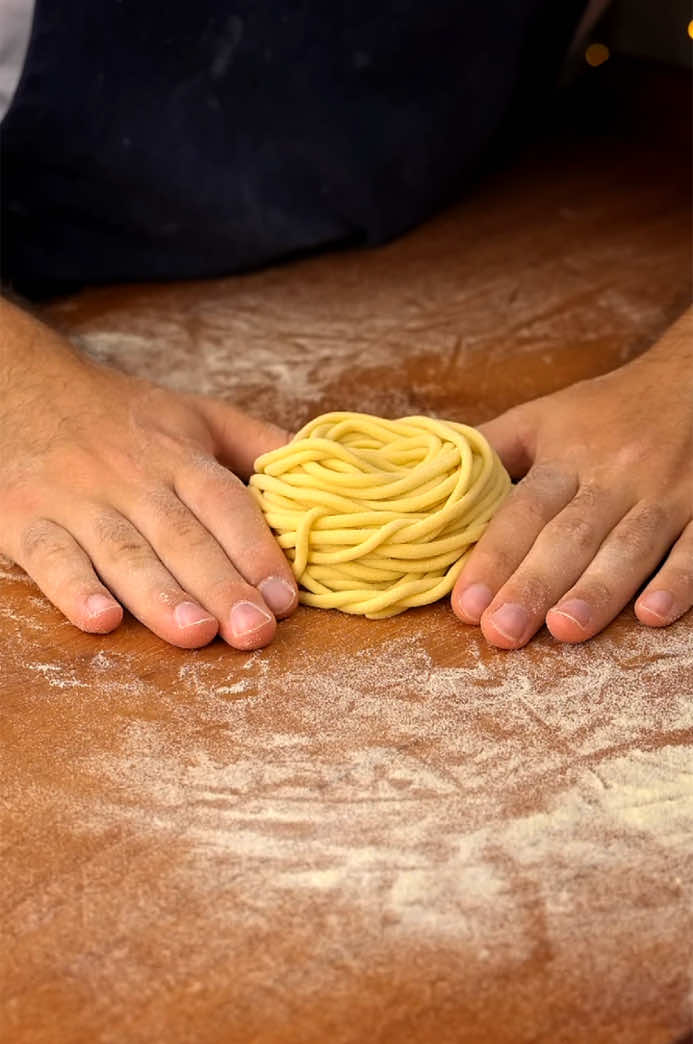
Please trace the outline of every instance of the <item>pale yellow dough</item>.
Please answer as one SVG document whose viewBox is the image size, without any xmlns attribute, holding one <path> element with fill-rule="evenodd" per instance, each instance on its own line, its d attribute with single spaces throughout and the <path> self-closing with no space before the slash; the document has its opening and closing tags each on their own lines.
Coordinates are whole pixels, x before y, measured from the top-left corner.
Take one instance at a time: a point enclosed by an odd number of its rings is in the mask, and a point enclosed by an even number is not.
<svg viewBox="0 0 693 1044">
<path fill-rule="evenodd" d="M 433 602 L 450 592 L 471 549 L 508 493 L 511 481 L 502 464 L 480 432 L 462 424 L 418 416 L 389 420 L 359 413 L 337 412 L 321 415 L 303 427 L 286 446 L 258 457 L 249 487 L 292 564 L 304 604 L 378 618 L 393 616 L 408 608 Z"/>
</svg>

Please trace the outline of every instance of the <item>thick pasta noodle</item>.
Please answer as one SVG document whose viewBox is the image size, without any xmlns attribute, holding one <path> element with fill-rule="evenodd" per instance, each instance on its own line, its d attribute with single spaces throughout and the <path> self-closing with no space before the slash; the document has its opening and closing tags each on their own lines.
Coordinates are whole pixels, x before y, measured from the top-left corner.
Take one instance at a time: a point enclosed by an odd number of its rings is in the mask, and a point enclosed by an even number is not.
<svg viewBox="0 0 693 1044">
<path fill-rule="evenodd" d="M 462 424 L 419 416 L 390 420 L 359 413 L 338 412 L 321 415 L 304 426 L 287 445 L 259 457 L 249 487 L 293 566 L 303 604 L 381 619 L 439 599 L 451 590 L 471 549 L 508 493 L 511 481 L 500 460 L 479 431 Z"/>
</svg>

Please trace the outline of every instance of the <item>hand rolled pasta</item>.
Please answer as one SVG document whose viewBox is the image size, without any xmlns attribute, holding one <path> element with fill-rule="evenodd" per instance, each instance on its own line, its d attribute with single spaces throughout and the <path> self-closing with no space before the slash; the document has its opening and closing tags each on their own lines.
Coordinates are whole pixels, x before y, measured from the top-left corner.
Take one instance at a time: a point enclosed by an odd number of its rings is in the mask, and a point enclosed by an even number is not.
<svg viewBox="0 0 693 1044">
<path fill-rule="evenodd" d="M 287 445 L 257 458 L 249 487 L 293 566 L 303 604 L 363 615 L 373 619 L 392 617 L 408 608 L 433 602 L 450 592 L 467 556 L 510 489 L 510 479 L 501 462 L 480 432 L 462 424 L 419 416 L 390 420 L 359 413 L 335 412 L 319 416 L 303 427 Z"/>
</svg>

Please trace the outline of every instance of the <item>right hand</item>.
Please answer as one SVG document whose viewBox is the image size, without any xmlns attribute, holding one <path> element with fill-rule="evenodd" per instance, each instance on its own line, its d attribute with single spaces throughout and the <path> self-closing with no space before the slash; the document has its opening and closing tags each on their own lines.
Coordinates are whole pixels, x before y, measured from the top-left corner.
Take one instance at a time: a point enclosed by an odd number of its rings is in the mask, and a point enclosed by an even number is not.
<svg viewBox="0 0 693 1044">
<path fill-rule="evenodd" d="M 87 632 L 108 633 L 121 623 L 124 605 L 146 626 L 170 644 L 189 649 L 207 644 L 218 633 L 233 647 L 246 650 L 268 645 L 276 632 L 276 619 L 291 614 L 299 601 L 292 569 L 240 479 L 249 477 L 256 457 L 287 442 L 287 432 L 253 419 L 223 402 L 200 396 L 176 394 L 141 379 L 130 377 L 82 359 L 65 339 L 5 301 L 0 303 L 0 551 L 24 568 L 50 600 L 76 626 Z"/>
</svg>

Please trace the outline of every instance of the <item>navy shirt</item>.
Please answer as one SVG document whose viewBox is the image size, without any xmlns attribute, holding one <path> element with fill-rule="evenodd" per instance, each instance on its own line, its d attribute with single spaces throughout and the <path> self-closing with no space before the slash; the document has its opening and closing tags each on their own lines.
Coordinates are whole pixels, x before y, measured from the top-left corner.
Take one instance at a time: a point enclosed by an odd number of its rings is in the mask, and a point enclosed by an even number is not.
<svg viewBox="0 0 693 1044">
<path fill-rule="evenodd" d="M 38 0 L 24 74 L 2 126 L 2 276 L 19 290 L 34 295 L 60 292 L 84 283 L 201 277 L 245 270 L 299 252 L 337 244 L 382 242 L 420 221 L 455 196 L 505 116 L 523 66 L 549 74 L 557 68 L 583 4 L 575 0 L 425 0 L 294 0 L 172 0 L 164 5 L 148 0 L 104 0 L 97 4 L 74 0 Z"/>
</svg>

